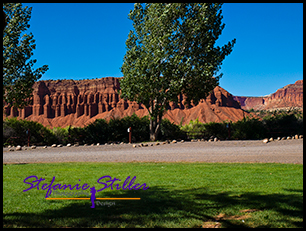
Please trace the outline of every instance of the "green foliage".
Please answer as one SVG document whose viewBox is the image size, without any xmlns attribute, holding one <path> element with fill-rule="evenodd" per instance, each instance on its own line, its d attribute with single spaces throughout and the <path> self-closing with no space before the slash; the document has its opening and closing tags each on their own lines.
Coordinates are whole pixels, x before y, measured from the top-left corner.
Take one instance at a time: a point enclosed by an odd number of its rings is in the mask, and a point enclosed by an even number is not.
<svg viewBox="0 0 306 231">
<path fill-rule="evenodd" d="M 207 123 L 203 123 L 199 122 L 198 117 L 197 119 L 193 121 L 192 119 L 189 123 L 190 124 L 183 125 L 181 129 L 186 132 L 189 138 L 194 139 L 203 138 L 208 139 L 212 136 L 217 137 L 220 139 L 226 139 L 228 136 L 228 131 L 227 124 L 226 122 L 220 123 L 213 122 Z"/>
<path fill-rule="evenodd" d="M 105 120 L 103 119 L 97 119 L 92 123 L 88 125 L 84 128 L 83 129 L 79 128 L 74 128 L 73 134 L 74 133 L 76 133 L 76 141 L 81 143 L 85 142 L 86 143 L 104 143 L 108 141 L 108 137 L 110 133 L 109 130 L 109 126 Z M 83 131 L 83 136 L 81 132 L 81 131 Z"/>
<path fill-rule="evenodd" d="M 11 118 L 9 119 L 5 119 L 3 122 L 3 144 L 6 145 L 27 145 L 28 141 L 28 137 L 27 130 L 30 129 L 30 144 L 31 144 L 46 145 L 44 144 L 50 145 L 55 142 L 56 142 L 56 136 L 52 133 L 50 129 L 44 127 L 44 126 L 37 122 L 24 120 L 18 120 L 15 118 Z"/>
<path fill-rule="evenodd" d="M 86 136 L 86 134 L 84 130 L 84 128 L 78 127 L 69 127 L 68 130 L 68 139 L 69 143 L 81 143 L 85 142 L 84 140 Z"/>
<path fill-rule="evenodd" d="M 206 138 L 208 138 L 212 136 L 217 137 L 224 140 L 224 139 L 228 138 L 228 130 L 227 123 L 225 122 L 221 123 L 211 122 L 210 123 L 204 124 L 205 130 L 207 135 Z"/>
<path fill-rule="evenodd" d="M 125 125 L 123 120 L 118 118 L 113 118 L 108 121 L 109 130 L 109 140 L 112 141 L 119 141 L 123 139 L 121 138 L 125 138 L 128 137 L 127 129 L 128 128 L 123 125 Z"/>
<path fill-rule="evenodd" d="M 30 27 L 29 23 L 31 16 L 31 8 L 23 7 L 21 3 L 3 3 L 3 10 L 7 16 L 7 25 L 3 32 L 3 100 L 7 103 L 19 108 L 23 108 L 30 101 L 26 100 L 32 96 L 32 87 L 35 81 L 37 81 L 48 69 L 47 64 L 33 71 L 33 67 L 37 60 L 30 60 L 31 57 L 36 46 L 32 33 L 26 34 L 26 30 Z"/>
<path fill-rule="evenodd" d="M 273 115 L 268 117 L 264 117 L 263 122 L 268 134 L 273 137 L 284 136 L 292 136 L 296 134 L 303 134 L 303 117 L 302 113 L 296 113 L 298 114 L 282 112 L 280 113 L 276 113 Z"/>
<path fill-rule="evenodd" d="M 258 117 L 262 119 L 264 119 L 279 115 L 287 115 L 292 114 L 296 116 L 298 118 L 303 118 L 303 111 L 299 109 L 291 108 L 293 109 L 285 110 L 286 109 L 280 110 L 275 110 L 271 111 L 267 110 L 263 110 L 255 111 L 254 109 L 253 113 Z"/>
<path fill-rule="evenodd" d="M 67 128 L 55 127 L 52 130 L 52 132 L 56 138 L 58 140 L 54 143 L 67 144 L 68 142 L 68 126 Z"/>
<path fill-rule="evenodd" d="M 81 144 L 88 143 L 86 144 L 112 142 L 116 141 L 121 142 L 128 142 L 129 134 L 128 136 L 127 128 L 132 127 L 132 142 L 140 142 L 149 140 L 149 121 L 147 116 L 140 118 L 135 114 L 128 116 L 121 119 L 113 118 L 107 123 L 104 119 L 99 119 L 88 125 L 83 128 L 79 127 L 72 127 L 70 126 L 65 128 L 57 127 L 50 129 L 46 128 L 42 125 L 36 122 L 24 120 L 19 120 L 16 118 L 7 119 L 3 121 L 3 145 L 13 144 L 14 145 L 26 145 L 28 137 L 26 132 L 28 128 L 30 128 L 31 134 L 30 144 L 49 145 L 56 143 L 64 144 L 77 142 Z"/>
<path fill-rule="evenodd" d="M 115 118 L 110 119 L 108 123 L 102 119 L 98 119 L 94 122 L 88 125 L 84 128 L 84 132 L 86 135 L 83 142 L 90 143 L 102 143 L 118 141 L 119 142 L 128 142 L 129 134 L 128 136 L 127 130 L 130 126 L 132 131 L 132 142 L 140 141 L 144 141 L 149 139 L 149 121 L 147 117 L 140 118 L 135 114 L 131 115 L 133 116 L 128 116 L 121 119 Z"/>
<path fill-rule="evenodd" d="M 234 139 L 246 140 L 246 139 L 250 140 L 254 140 L 261 139 L 265 138 L 267 134 L 264 125 L 259 119 L 253 118 L 251 119 L 247 118 L 242 120 L 235 123 L 233 123 L 231 127 L 232 133 L 231 137 Z"/>
<path fill-rule="evenodd" d="M 256 111 L 252 108 L 248 110 L 245 111 L 250 112 L 254 112 Z"/>
<path fill-rule="evenodd" d="M 218 84 L 219 79 L 223 74 L 217 75 L 221 65 L 226 56 L 230 54 L 235 43 L 235 39 L 221 47 L 215 47 L 215 42 L 219 37 L 225 25 L 221 23 L 222 17 L 221 4 L 213 3 L 148 3 L 144 4 L 136 3 L 134 6 L 134 10 L 130 12 L 129 17 L 133 22 L 134 30 L 130 31 L 126 44 L 127 49 L 121 69 L 124 76 L 120 81 L 121 93 L 121 97 L 133 101 L 144 104 L 149 111 L 150 119 L 150 138 L 154 140 L 157 136 L 160 128 L 161 119 L 170 101 L 177 102 L 179 94 L 183 93 L 186 97 L 186 103 L 197 102 L 201 99 L 206 97 Z"/>
<path fill-rule="evenodd" d="M 197 138 L 203 138 L 207 139 L 212 136 L 218 137 L 220 139 L 228 139 L 230 131 L 231 139 L 248 140 L 255 140 L 262 139 L 268 137 L 275 137 L 292 136 L 296 134 L 303 134 L 303 114 L 300 112 L 288 112 L 275 112 L 274 114 L 267 116 L 262 120 L 254 118 L 246 118 L 235 123 L 231 122 L 230 124 L 226 122 L 218 123 L 212 122 L 204 124 L 199 122 L 197 119 L 181 127 L 181 130 L 187 133 L 187 136 L 192 139 Z"/>
<path fill-rule="evenodd" d="M 186 134 L 187 133 L 182 130 L 181 130 L 179 126 L 173 123 L 172 123 L 167 119 L 163 119 L 161 125 L 161 139 L 164 140 L 182 139 L 186 139 L 187 138 Z"/>
<path fill-rule="evenodd" d="M 28 141 L 27 129 L 30 129 L 30 144 L 43 145 L 50 145 L 56 143 L 66 144 L 79 142 L 81 144 L 85 144 L 115 142 L 128 142 L 128 136 L 127 128 L 132 127 L 132 142 L 140 142 L 149 140 L 149 120 L 147 116 L 140 118 L 135 114 L 120 119 L 116 118 L 111 119 L 108 123 L 103 119 L 98 119 L 84 128 L 78 127 L 55 128 L 49 129 L 36 122 L 24 120 L 17 120 L 17 118 L 5 119 L 3 122 L 3 145 L 26 145 Z M 229 134 L 229 124 L 230 126 L 231 139 L 248 140 L 253 140 L 262 139 L 267 137 L 290 136 L 303 134 L 303 113 L 289 113 L 283 112 L 281 113 L 276 113 L 272 116 L 268 116 L 263 120 L 246 118 L 242 120 L 230 124 L 226 122 L 218 123 L 212 122 L 204 124 L 197 119 L 181 127 L 173 123 L 166 119 L 162 120 L 160 137 L 162 140 L 203 138 L 207 139 L 213 136 L 223 139 L 227 139 Z"/>
<path fill-rule="evenodd" d="M 193 139 L 198 138 L 203 138 L 205 134 L 206 129 L 203 123 L 199 122 L 198 117 L 197 119 L 193 121 L 192 119 L 189 123 L 181 127 L 181 130 L 185 132 L 187 132 L 186 133 L 188 137 Z"/>
<path fill-rule="evenodd" d="M 132 129 L 132 142 L 140 141 L 144 141 L 149 140 L 149 121 L 148 116 L 147 116 L 140 118 L 134 113 L 132 116 L 129 116 L 122 118 L 123 124 L 123 132 L 124 136 L 122 139 L 123 141 L 128 138 L 127 133 L 127 128 L 131 127 Z"/>
</svg>

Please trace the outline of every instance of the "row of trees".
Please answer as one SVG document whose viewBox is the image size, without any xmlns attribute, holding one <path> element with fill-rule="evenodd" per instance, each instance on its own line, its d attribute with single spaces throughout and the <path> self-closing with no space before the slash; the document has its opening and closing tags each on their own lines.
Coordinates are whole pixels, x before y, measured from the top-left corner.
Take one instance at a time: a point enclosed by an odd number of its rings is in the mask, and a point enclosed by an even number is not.
<svg viewBox="0 0 306 231">
<path fill-rule="evenodd" d="M 222 4 L 216 3 L 148 3 L 144 4 L 136 3 L 128 16 L 133 23 L 133 29 L 129 33 L 126 43 L 126 52 L 121 69 L 124 77 L 120 82 L 122 98 L 141 103 L 149 110 L 149 132 L 151 140 L 156 140 L 161 130 L 162 118 L 170 101 L 178 102 L 177 96 L 183 94 L 187 97 L 186 104 L 195 103 L 204 98 L 217 86 L 222 74 L 217 75 L 226 56 L 230 54 L 235 43 L 235 39 L 220 47 L 215 45 L 225 26 L 222 22 Z M 33 66 L 37 60 L 30 60 L 36 45 L 32 34 L 25 33 L 30 26 L 31 8 L 23 7 L 21 3 L 3 3 L 3 10 L 6 14 L 7 25 L 3 32 L 3 101 L 18 108 L 24 107 L 29 101 L 25 100 L 31 97 L 33 83 L 39 79 L 48 69 L 47 64 L 35 70 Z"/>
<path fill-rule="evenodd" d="M 75 127 L 57 128 L 49 129 L 34 121 L 18 120 L 14 118 L 3 120 L 3 145 L 26 145 L 28 141 L 28 128 L 30 132 L 30 144 L 45 145 L 75 143 L 85 144 L 100 143 L 102 144 L 112 142 L 128 142 L 128 137 L 127 128 L 132 127 L 132 142 L 140 142 L 149 140 L 149 120 L 148 116 L 141 118 L 134 115 L 118 119 L 112 119 L 108 122 L 102 119 L 98 119 L 85 127 Z M 183 126 L 177 125 L 166 119 L 162 120 L 161 125 L 161 131 L 158 139 L 163 140 L 204 138 L 209 139 L 212 135 L 222 140 L 228 139 L 253 140 L 274 137 L 292 136 L 296 134 L 303 134 L 303 116 L 292 113 L 279 113 L 279 114 L 266 117 L 262 120 L 254 118 L 251 119 L 247 118 L 234 123 L 226 123 L 228 122 L 216 123 L 213 122 L 204 124 L 199 122 L 198 120 L 192 121 L 188 124 Z"/>
</svg>

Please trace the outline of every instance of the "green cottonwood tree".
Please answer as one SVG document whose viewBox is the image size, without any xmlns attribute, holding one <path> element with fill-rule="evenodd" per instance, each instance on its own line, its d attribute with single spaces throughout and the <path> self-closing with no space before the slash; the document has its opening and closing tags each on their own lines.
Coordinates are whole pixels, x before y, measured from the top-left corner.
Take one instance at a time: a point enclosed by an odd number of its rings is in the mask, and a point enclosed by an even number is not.
<svg viewBox="0 0 306 231">
<path fill-rule="evenodd" d="M 31 15 L 31 8 L 25 7 L 23 8 L 21 3 L 3 3 L 3 10 L 7 17 L 7 25 L 3 32 L 3 100 L 7 103 L 18 108 L 23 108 L 28 102 L 26 99 L 30 98 L 32 94 L 32 87 L 35 81 L 36 81 L 48 70 L 48 66 L 45 65 L 35 70 L 32 69 L 37 60 L 30 59 L 36 46 L 32 33 L 26 34 L 25 31 L 30 27 L 29 22 Z"/>
<path fill-rule="evenodd" d="M 121 69 L 124 77 L 120 82 L 121 92 L 122 97 L 139 103 L 143 103 L 149 112 L 150 120 L 150 140 L 156 140 L 160 129 L 161 120 L 164 113 L 169 102 L 178 102 L 178 94 L 183 94 L 187 97 L 185 102 L 189 105 L 192 100 L 195 104 L 201 99 L 205 98 L 217 85 L 222 74 L 216 76 L 225 57 L 231 53 L 236 39 L 221 47 L 215 45 L 216 40 L 218 39 L 225 25 L 221 21 L 223 17 L 221 8 L 222 4 L 212 3 L 151 3 L 143 5 L 138 3 L 134 5 L 134 10 L 130 12 L 129 17 L 133 22 L 134 30 L 130 31 L 126 44 L 127 49 Z"/>
</svg>

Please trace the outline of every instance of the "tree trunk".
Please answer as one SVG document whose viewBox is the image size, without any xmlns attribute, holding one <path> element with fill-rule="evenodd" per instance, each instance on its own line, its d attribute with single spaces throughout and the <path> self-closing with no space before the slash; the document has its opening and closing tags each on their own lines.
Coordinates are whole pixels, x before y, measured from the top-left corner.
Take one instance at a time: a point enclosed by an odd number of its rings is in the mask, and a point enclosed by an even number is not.
<svg viewBox="0 0 306 231">
<path fill-rule="evenodd" d="M 152 141 L 156 141 L 158 137 L 160 131 L 161 123 L 161 117 L 159 117 L 159 119 L 150 118 L 150 140 Z"/>
<path fill-rule="evenodd" d="M 150 140 L 152 141 L 156 141 L 157 139 L 157 135 L 155 131 L 156 131 L 157 121 L 157 120 L 151 117 L 150 120 L 150 128 L 149 126 L 150 130 Z"/>
<path fill-rule="evenodd" d="M 155 141 L 159 138 L 158 137 L 160 131 L 162 118 L 163 116 L 163 111 L 155 111 L 158 109 L 155 107 L 157 104 L 157 100 L 153 100 L 152 99 L 151 104 L 149 107 L 150 123 L 150 139 L 151 141 Z"/>
</svg>

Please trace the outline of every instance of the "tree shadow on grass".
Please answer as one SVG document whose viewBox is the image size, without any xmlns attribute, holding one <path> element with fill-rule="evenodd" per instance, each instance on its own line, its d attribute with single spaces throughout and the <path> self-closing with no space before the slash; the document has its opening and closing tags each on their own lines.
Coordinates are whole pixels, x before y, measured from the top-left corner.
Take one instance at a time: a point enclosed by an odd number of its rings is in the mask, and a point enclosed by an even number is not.
<svg viewBox="0 0 306 231">
<path fill-rule="evenodd" d="M 108 205 L 102 206 L 96 205 L 96 208 L 90 208 L 91 204 L 90 200 L 84 201 L 71 201 L 65 207 L 61 206 L 57 209 L 50 209 L 46 210 L 41 213 L 20 213 L 18 212 L 3 214 L 3 226 L 8 227 L 116 227 L 187 227 L 187 221 L 191 221 L 191 227 L 200 227 L 205 221 L 216 221 L 216 216 L 227 211 L 234 211 L 239 212 L 239 208 L 254 209 L 265 211 L 270 210 L 277 214 L 287 226 L 294 227 L 303 227 L 303 198 L 300 192 L 294 192 L 291 194 L 264 194 L 251 192 L 240 194 L 232 192 L 217 192 L 204 188 L 199 188 L 184 190 L 177 190 L 170 187 L 165 188 L 154 186 L 146 190 L 127 190 L 103 192 L 101 195 L 97 194 L 96 197 L 122 197 L 131 198 L 140 197 L 142 200 L 132 201 L 108 201 Z M 220 221 L 223 227 L 242 228 L 249 227 L 240 220 L 231 220 L 224 219 Z M 277 221 L 269 222 L 270 216 L 267 221 L 254 227 L 274 227 Z M 42 203 L 57 203 L 60 205 L 64 201 L 45 201 Z M 110 207 L 110 202 L 116 203 Z"/>
</svg>

